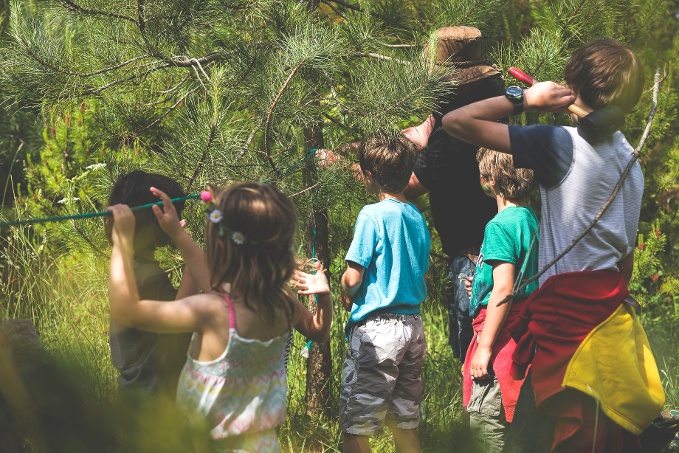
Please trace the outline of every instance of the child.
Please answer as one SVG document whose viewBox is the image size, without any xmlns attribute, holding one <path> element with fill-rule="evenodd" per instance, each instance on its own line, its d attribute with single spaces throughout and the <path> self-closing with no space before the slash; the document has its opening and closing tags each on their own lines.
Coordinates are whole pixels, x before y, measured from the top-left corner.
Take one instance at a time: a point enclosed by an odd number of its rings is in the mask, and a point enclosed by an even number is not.
<svg viewBox="0 0 679 453">
<path fill-rule="evenodd" d="M 328 281 L 319 265 L 315 275 L 299 272 L 295 280 L 301 294 L 317 294 L 319 298 L 316 314 L 309 312 L 286 287 L 295 269 L 294 239 L 297 220 L 293 203 L 275 187 L 256 183 L 239 183 L 224 189 L 211 206 L 207 231 L 207 264 L 195 262 L 199 267 L 207 266 L 210 291 L 164 303 L 140 299 L 132 266 L 132 242 L 134 238 L 134 216 L 126 205 L 111 206 L 114 219 L 109 295 L 112 318 L 121 323 L 154 332 L 194 332 L 186 363 L 181 373 L 177 393 L 177 404 L 189 413 L 206 421 L 221 451 L 275 452 L 280 450 L 276 429 L 284 419 L 287 387 L 283 356 L 291 326 L 316 341 L 324 342 L 328 338 L 332 314 Z M 193 242 L 181 226 L 172 202 L 163 191 L 151 189 L 165 203 L 163 208 L 152 208 L 161 226 L 182 252 L 189 251 Z"/>
<path fill-rule="evenodd" d="M 119 372 L 119 387 L 125 394 L 138 393 L 175 397 L 178 377 L 185 361 L 190 338 L 187 334 L 167 333 L 163 334 L 147 332 L 120 324 L 112 320 L 110 324 L 109 335 L 112 362 Z M 188 271 L 184 273 L 180 295 L 171 284 L 166 273 L 161 269 L 154 256 L 156 248 L 170 244 L 170 239 L 160 227 L 156 218 L 150 210 L 135 211 L 135 227 L 133 269 L 141 298 L 163 301 L 170 301 L 198 291 Z M 109 198 L 109 206 L 121 203 L 134 206 L 156 201 L 156 197 L 149 191 L 150 187 L 157 187 L 173 198 L 184 196 L 184 192 L 176 181 L 161 175 L 138 171 L 133 171 L 118 178 L 111 191 Z M 111 243 L 112 222 L 108 221 L 105 226 L 108 239 Z M 180 214 L 184 203 L 177 203 L 177 210 Z"/>
<path fill-rule="evenodd" d="M 397 451 L 419 452 L 417 430 L 422 389 L 421 373 L 426 347 L 419 306 L 427 294 L 424 275 L 427 270 L 430 245 L 429 233 L 422 214 L 407 201 L 403 193 L 412 171 L 416 155 L 412 145 L 405 137 L 393 138 L 372 138 L 363 143 L 359 151 L 359 160 L 364 182 L 369 192 L 377 194 L 380 202 L 364 207 L 358 215 L 354 236 L 346 257 L 348 267 L 342 277 L 342 288 L 354 303 L 345 305 L 351 312 L 346 328 L 349 343 L 342 376 L 340 403 L 340 424 L 343 434 L 343 448 L 345 452 L 366 452 L 370 450 L 368 436 L 378 433 L 388 411 L 394 423 L 389 425 L 393 433 Z"/>
<path fill-rule="evenodd" d="M 540 278 L 540 287 L 522 304 L 521 323 L 510 327 L 513 337 L 519 339 L 513 358 L 516 375 L 522 376 L 528 363 L 532 366 L 520 393 L 515 416 L 507 437 L 505 451 L 617 451 L 636 442 L 636 437 L 662 408 L 664 397 L 656 366 L 641 325 L 626 304 L 643 189 L 643 177 L 639 163 L 635 163 L 620 192 L 597 224 Z M 507 88 L 506 96 L 495 97 L 457 109 L 444 117 L 443 124 L 448 133 L 464 140 L 512 154 L 516 167 L 533 169 L 541 191 L 541 214 L 539 264 L 541 269 L 575 241 L 590 223 L 608 198 L 632 156 L 633 149 L 615 127 L 594 137 L 581 127 L 510 126 L 495 121 L 522 110 L 559 111 L 574 103 L 586 111 L 605 109 L 620 116 L 632 109 L 640 97 L 643 83 L 642 68 L 634 53 L 626 46 L 612 39 L 600 39 L 582 47 L 572 55 L 565 69 L 566 87 L 550 82 L 537 83 L 524 92 L 518 87 Z"/>
<path fill-rule="evenodd" d="M 463 377 L 463 402 L 470 415 L 470 425 L 483 451 L 501 453 L 508 424 L 512 422 L 516 402 L 523 379 L 513 379 L 510 374 L 511 357 L 516 345 L 507 328 L 505 321 L 515 316 L 520 306 L 520 301 L 537 288 L 537 282 L 532 283 L 515 296 L 512 303 L 498 304 L 512 293 L 516 275 L 533 276 L 537 271 L 537 233 L 538 221 L 527 199 L 535 184 L 532 170 L 514 168 L 511 155 L 482 148 L 476 153 L 479 164 L 481 185 L 485 193 L 496 200 L 498 213 L 486 226 L 484 237 L 475 273 L 470 301 L 470 314 L 473 318 L 474 337 L 467 352 Z"/>
</svg>

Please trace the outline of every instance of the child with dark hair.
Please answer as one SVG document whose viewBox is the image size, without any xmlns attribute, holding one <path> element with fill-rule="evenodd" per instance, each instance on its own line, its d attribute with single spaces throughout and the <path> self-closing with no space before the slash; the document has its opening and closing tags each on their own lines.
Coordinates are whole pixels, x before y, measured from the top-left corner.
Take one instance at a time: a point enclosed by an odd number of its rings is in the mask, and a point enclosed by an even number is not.
<svg viewBox="0 0 679 453">
<path fill-rule="evenodd" d="M 201 252 L 181 225 L 177 212 L 167 194 L 154 187 L 150 190 L 164 202 L 162 207 L 154 206 L 153 211 L 161 227 L 178 247 L 186 261 L 195 260 L 203 293 L 182 297 L 170 302 L 142 298 L 135 274 L 132 270 L 135 217 L 128 206 L 119 204 L 110 207 L 114 221 L 109 286 L 111 317 L 122 324 L 155 333 L 194 333 L 177 386 L 177 405 L 199 426 L 208 426 L 217 451 L 280 452 L 277 429 L 285 417 L 287 384 L 284 356 L 289 334 L 293 327 L 314 341 L 327 342 L 332 319 L 332 307 L 329 284 L 321 266 L 317 262 L 314 275 L 296 271 L 295 242 L 297 215 L 293 202 L 274 186 L 260 183 L 236 183 L 202 200 L 210 202 L 206 236 L 207 259 Z M 288 284 L 292 277 L 300 295 L 319 296 L 316 310 L 312 314 L 294 295 Z"/>
<path fill-rule="evenodd" d="M 184 364 L 191 335 L 183 333 L 166 333 L 162 334 L 143 331 L 111 320 L 110 324 L 109 337 L 112 361 L 119 373 L 119 387 L 128 393 L 132 391 L 150 394 L 161 394 L 174 399 L 179 374 Z M 154 256 L 156 248 L 171 244 L 169 236 L 161 229 L 155 216 L 151 209 L 135 211 L 134 259 L 133 263 L 135 276 L 138 283 L 141 297 L 163 301 L 171 301 L 177 297 L 178 293 L 171 283 L 166 272 L 160 267 Z M 165 176 L 141 171 L 133 171 L 119 177 L 113 187 L 109 197 L 109 206 L 120 204 L 135 206 L 157 201 L 157 197 L 150 190 L 151 186 L 167 192 L 172 199 L 186 195 L 177 182 Z M 182 284 L 182 294 L 190 294 L 198 290 L 189 272 L 184 272 Z M 113 223 L 109 218 L 105 225 L 107 236 L 110 242 Z M 181 202 L 176 204 L 177 212 L 181 213 L 183 206 Z"/>
<path fill-rule="evenodd" d="M 485 193 L 496 200 L 498 214 L 487 223 L 474 278 L 470 302 L 470 314 L 473 318 L 474 335 L 464 363 L 463 382 L 463 402 L 470 416 L 470 424 L 475 438 L 484 452 L 502 452 L 508 424 L 512 422 L 516 402 L 523 380 L 511 377 L 511 356 L 516 346 L 506 325 L 518 313 L 521 301 L 537 288 L 537 281 L 531 284 L 517 294 L 511 303 L 502 303 L 506 297 L 512 293 L 517 276 L 532 277 L 537 271 L 537 235 L 538 221 L 528 202 L 528 198 L 535 186 L 532 170 L 514 168 L 511 155 L 483 148 L 476 153 L 479 164 L 481 185 Z"/>
<path fill-rule="evenodd" d="M 520 393 L 515 414 L 505 445 L 505 452 L 581 451 L 596 452 L 639 451 L 637 437 L 663 407 L 664 393 L 647 338 L 629 300 L 628 282 L 632 273 L 635 243 L 643 191 L 643 176 L 639 162 L 634 162 L 617 195 L 599 221 L 590 229 L 590 225 L 617 185 L 633 157 L 633 149 L 618 129 L 641 95 L 643 76 L 641 64 L 630 47 L 611 39 L 600 39 L 583 46 L 571 56 L 565 71 L 566 87 L 550 82 L 537 83 L 525 91 L 516 86 L 508 88 L 505 95 L 478 102 L 450 112 L 443 119 L 443 127 L 450 134 L 466 141 L 512 154 L 515 167 L 533 169 L 541 191 L 539 267 L 547 270 L 540 276 L 539 287 L 523 304 L 519 322 L 509 328 L 518 344 L 513 356 L 514 375 L 522 378 L 529 364 L 530 369 Z M 606 117 L 616 119 L 593 133 L 580 122 L 577 127 L 559 127 L 543 125 L 511 126 L 497 122 L 500 118 L 527 110 L 550 112 L 564 110 L 572 103 L 587 112 L 606 109 Z M 586 232 L 576 244 L 577 236 Z"/>
<path fill-rule="evenodd" d="M 403 136 L 391 138 L 372 137 L 363 143 L 359 151 L 359 160 L 364 181 L 368 191 L 378 195 L 380 202 L 363 207 L 358 216 L 353 239 L 346 256 L 347 268 L 341 279 L 343 289 L 352 303 L 345 303 L 345 308 L 351 311 L 346 328 L 349 343 L 342 375 L 340 402 L 340 424 L 345 452 L 365 452 L 370 450 L 369 437 L 381 431 L 385 417 L 389 417 L 397 451 L 419 452 L 417 433 L 422 387 L 421 373 L 426 349 L 420 306 L 426 295 L 425 275 L 429 263 L 430 237 L 424 218 L 414 205 L 408 202 L 403 193 L 411 174 L 416 157 L 412 144 Z"/>
</svg>

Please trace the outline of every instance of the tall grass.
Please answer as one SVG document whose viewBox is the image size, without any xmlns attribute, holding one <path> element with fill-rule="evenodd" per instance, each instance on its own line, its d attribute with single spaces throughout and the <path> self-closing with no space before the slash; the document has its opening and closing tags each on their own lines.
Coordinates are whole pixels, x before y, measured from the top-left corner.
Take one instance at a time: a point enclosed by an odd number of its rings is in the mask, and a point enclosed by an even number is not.
<svg viewBox="0 0 679 453">
<path fill-rule="evenodd" d="M 100 255 L 86 250 L 71 251 L 55 249 L 50 242 L 47 232 L 39 234 L 23 229 L 12 229 L 7 236 L 0 240 L 0 319 L 28 319 L 33 322 L 45 349 L 57 357 L 67 357 L 80 363 L 82 369 L 91 372 L 92 381 L 97 383 L 95 394 L 101 397 L 110 398 L 115 387 L 116 376 L 110 360 L 108 341 L 107 264 Z"/>
<path fill-rule="evenodd" d="M 56 357 L 73 358 L 88 375 L 86 380 L 92 387 L 82 391 L 107 400 L 114 399 L 116 373 L 111 363 L 108 343 L 107 254 L 84 248 L 55 247 L 47 233 L 27 233 L 33 230 L 13 229 L 0 240 L 0 318 L 25 318 L 33 320 L 45 348 Z M 446 311 L 442 303 L 447 284 L 445 262 L 434 257 L 428 277 L 429 296 L 422 306 L 428 348 L 423 372 L 424 396 L 421 407 L 422 420 L 419 431 L 423 449 L 430 452 L 447 451 L 472 451 L 462 423 L 460 362 L 453 358 L 448 344 Z M 306 341 L 296 333 L 288 370 L 288 416 L 280 431 L 281 444 L 286 452 L 336 452 L 341 450 L 341 435 L 337 415 L 312 417 L 306 416 L 305 393 L 306 360 L 299 354 Z M 679 353 L 676 346 L 674 319 L 653 319 L 644 320 L 654 346 L 666 391 L 668 406 L 676 408 L 679 404 Z M 331 384 L 332 404 L 328 414 L 337 414 L 340 377 L 345 353 L 344 326 L 347 316 L 337 302 L 331 336 L 333 376 Z M 390 434 L 386 432 L 371 441 L 375 452 L 392 452 L 393 446 Z M 343 269 L 343 250 L 337 249 L 331 268 L 335 288 L 339 287 L 337 280 Z M 138 432 L 139 437 L 162 435 L 163 424 L 151 425 L 146 423 L 146 433 Z"/>
</svg>

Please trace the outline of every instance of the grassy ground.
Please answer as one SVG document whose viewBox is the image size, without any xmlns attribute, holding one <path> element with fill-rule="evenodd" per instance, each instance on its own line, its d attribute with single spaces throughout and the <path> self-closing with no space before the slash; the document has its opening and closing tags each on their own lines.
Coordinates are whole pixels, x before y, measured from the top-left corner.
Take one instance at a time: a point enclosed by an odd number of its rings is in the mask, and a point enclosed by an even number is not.
<svg viewBox="0 0 679 453">
<path fill-rule="evenodd" d="M 44 345 L 53 355 L 74 357 L 87 374 L 88 392 L 108 401 L 115 393 L 115 371 L 111 364 L 107 340 L 108 308 L 106 297 L 107 277 L 107 263 L 100 253 L 48 255 L 39 237 L 30 241 L 18 236 L 9 240 L 5 255 L 0 303 L 0 314 L 6 318 L 20 317 L 33 319 Z M 448 451 L 454 446 L 455 451 L 471 451 L 462 427 L 462 417 L 459 362 L 453 359 L 447 341 L 446 315 L 441 300 L 446 284 L 444 262 L 434 259 L 429 278 L 430 298 L 422 305 L 428 348 L 423 375 L 425 385 L 420 436 L 424 450 L 429 452 Z M 300 353 L 305 341 L 296 333 L 289 363 L 288 417 L 281 429 L 281 440 L 285 450 L 292 452 L 340 451 L 340 434 L 336 417 L 341 369 L 346 347 L 342 331 L 347 314 L 337 309 L 331 340 L 333 371 L 331 387 L 332 403 L 328 417 L 306 417 L 305 412 L 305 384 L 306 362 Z M 655 349 L 667 393 L 668 405 L 676 408 L 679 404 L 679 359 L 676 320 L 668 318 L 646 318 L 645 322 Z M 385 434 L 372 440 L 374 451 L 383 452 L 393 451 L 390 434 Z M 342 266 L 341 260 L 333 263 L 332 269 L 336 278 Z"/>
</svg>

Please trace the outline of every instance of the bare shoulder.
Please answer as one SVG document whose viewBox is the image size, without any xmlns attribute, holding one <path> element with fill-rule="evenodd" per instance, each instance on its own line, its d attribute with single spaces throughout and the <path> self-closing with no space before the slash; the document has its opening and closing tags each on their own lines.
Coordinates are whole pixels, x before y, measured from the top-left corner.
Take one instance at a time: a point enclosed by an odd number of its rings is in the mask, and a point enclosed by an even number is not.
<svg viewBox="0 0 679 453">
<path fill-rule="evenodd" d="M 219 323 L 223 322 L 228 319 L 229 313 L 223 296 L 214 292 L 198 294 L 184 298 L 185 303 L 190 306 L 192 310 L 199 316 L 207 321 L 215 321 Z"/>
</svg>

